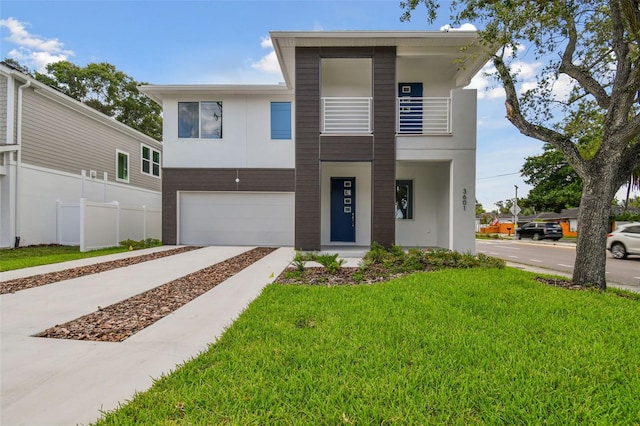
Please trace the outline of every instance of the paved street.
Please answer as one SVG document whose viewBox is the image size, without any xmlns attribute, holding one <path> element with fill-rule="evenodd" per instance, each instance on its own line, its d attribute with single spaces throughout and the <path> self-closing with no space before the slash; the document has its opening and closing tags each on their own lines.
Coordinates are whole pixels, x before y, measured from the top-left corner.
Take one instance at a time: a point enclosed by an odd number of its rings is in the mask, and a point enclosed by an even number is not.
<svg viewBox="0 0 640 426">
<path fill-rule="evenodd" d="M 527 240 L 476 240 L 476 252 L 500 258 L 513 263 L 523 264 L 568 274 L 572 274 L 575 260 L 575 244 L 570 243 L 542 241 L 538 242 Z M 631 257 L 625 260 L 616 260 L 607 253 L 607 281 L 612 284 L 618 284 L 637 287 L 636 291 L 640 291 L 640 257 Z"/>
</svg>

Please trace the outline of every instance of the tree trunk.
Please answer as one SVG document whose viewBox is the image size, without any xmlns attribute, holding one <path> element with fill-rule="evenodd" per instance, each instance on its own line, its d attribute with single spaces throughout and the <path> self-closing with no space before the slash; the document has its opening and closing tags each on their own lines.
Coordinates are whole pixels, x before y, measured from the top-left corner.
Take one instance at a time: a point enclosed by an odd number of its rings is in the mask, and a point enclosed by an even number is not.
<svg viewBox="0 0 640 426">
<path fill-rule="evenodd" d="M 611 189 L 614 185 L 610 184 L 614 178 L 613 174 L 605 171 L 598 176 L 593 176 L 585 182 L 578 215 L 578 237 L 576 251 L 576 257 L 573 276 L 573 282 L 585 286 L 592 286 L 602 290 L 606 290 L 606 236 L 609 230 L 609 220 L 611 212 L 611 204 L 614 194 Z"/>
</svg>

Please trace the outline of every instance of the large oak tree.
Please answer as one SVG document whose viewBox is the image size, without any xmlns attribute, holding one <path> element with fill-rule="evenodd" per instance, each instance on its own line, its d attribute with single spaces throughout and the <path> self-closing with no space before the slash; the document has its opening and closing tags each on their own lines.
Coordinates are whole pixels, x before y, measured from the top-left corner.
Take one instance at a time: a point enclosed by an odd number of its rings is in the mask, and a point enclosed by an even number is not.
<svg viewBox="0 0 640 426">
<path fill-rule="evenodd" d="M 470 21 L 480 28 L 480 38 L 487 47 L 496 80 L 505 90 L 507 119 L 523 134 L 550 144 L 560 151 L 581 179 L 584 185 L 580 205 L 577 248 L 573 279 L 578 284 L 606 288 L 605 272 L 606 258 L 605 243 L 611 203 L 616 193 L 640 163 L 640 0 L 530 0 L 453 0 L 451 4 L 451 15 L 454 24 Z M 535 84 L 523 85 L 517 62 L 525 55 L 542 64 Z M 401 2 L 405 12 L 401 19 L 408 19 L 419 4 L 426 6 L 428 20 L 433 23 L 439 6 L 436 0 L 410 0 Z M 578 142 L 585 137 L 601 140 L 594 155 L 583 156 L 578 148 Z M 556 95 L 560 84 L 570 89 L 566 97 Z"/>
</svg>

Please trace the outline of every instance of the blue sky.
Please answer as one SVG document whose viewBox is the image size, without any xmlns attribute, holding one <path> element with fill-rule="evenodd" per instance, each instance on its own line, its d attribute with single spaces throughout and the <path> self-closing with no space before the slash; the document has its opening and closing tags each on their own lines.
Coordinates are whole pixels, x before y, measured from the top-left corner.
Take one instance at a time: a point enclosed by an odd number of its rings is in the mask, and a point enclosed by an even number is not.
<svg viewBox="0 0 640 426">
<path fill-rule="evenodd" d="M 449 21 L 448 8 L 441 9 L 439 21 L 429 26 L 423 8 L 416 11 L 411 22 L 400 22 L 401 9 L 398 0 L 361 0 L 329 1 L 325 0 L 261 1 L 238 0 L 160 1 L 90 0 L 60 1 L 2 0 L 0 8 L 0 58 L 11 57 L 33 69 L 42 69 L 46 63 L 58 60 L 67 60 L 80 66 L 93 62 L 108 62 L 138 81 L 152 84 L 277 83 L 283 80 L 274 61 L 274 54 L 268 42 L 269 30 L 438 30 Z M 526 196 L 530 188 L 521 178 L 519 172 L 525 158 L 542 152 L 542 142 L 521 135 L 505 118 L 503 89 L 490 89 L 491 82 L 478 75 L 471 84 L 478 90 L 477 198 L 488 211 L 495 208 L 494 202 L 515 197 L 515 184 L 519 187 L 518 196 Z M 521 63 L 524 71 L 533 73 L 536 65 Z"/>
</svg>

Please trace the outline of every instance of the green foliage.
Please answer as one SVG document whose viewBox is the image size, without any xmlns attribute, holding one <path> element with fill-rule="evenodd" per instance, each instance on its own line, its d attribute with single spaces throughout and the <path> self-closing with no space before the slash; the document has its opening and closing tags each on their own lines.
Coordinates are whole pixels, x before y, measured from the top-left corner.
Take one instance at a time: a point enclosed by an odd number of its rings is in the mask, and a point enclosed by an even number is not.
<svg viewBox="0 0 640 426">
<path fill-rule="evenodd" d="M 0 249 L 0 271 L 6 271 L 57 263 L 73 260 L 95 257 L 126 251 L 129 248 L 119 247 L 115 247 L 85 252 L 80 252 L 79 247 L 75 246 L 47 245 L 38 245 L 7 249 Z"/>
<path fill-rule="evenodd" d="M 549 144 L 544 144 L 542 155 L 527 157 L 520 172 L 525 182 L 533 187 L 528 193 L 528 205 L 539 211 L 550 211 L 559 212 L 563 209 L 579 206 L 583 187 L 583 182 L 573 169 L 559 150 Z"/>
<path fill-rule="evenodd" d="M 640 316 L 640 303 L 609 292 L 570 291 L 541 284 L 533 279 L 536 275 L 512 268 L 497 270 L 480 269 L 450 270 L 406 276 L 381 285 L 340 287 L 268 285 L 218 340 L 198 356 L 155 381 L 148 391 L 137 393 L 132 399 L 98 421 L 96 425 L 259 425 L 374 425 L 530 425 L 636 424 L 640 410 L 638 355 L 640 351 L 640 327 L 632 326 Z"/>
<path fill-rule="evenodd" d="M 469 253 L 462 253 L 445 249 L 428 249 L 412 248 L 405 252 L 400 246 L 393 246 L 388 250 L 381 246 L 374 243 L 370 251 L 365 254 L 360 269 L 365 271 L 376 266 L 381 267 L 391 274 L 452 268 L 473 268 L 477 267 L 494 268 L 502 268 L 506 265 L 503 260 L 487 256 L 483 254 L 474 255 Z"/>
<path fill-rule="evenodd" d="M 5 63 L 76 100 L 83 103 L 108 116 L 157 140 L 162 140 L 162 108 L 139 91 L 138 86 L 146 83 L 138 82 L 109 63 L 90 63 L 84 68 L 67 61 L 60 61 L 46 65 L 47 73 L 34 72 L 21 65 L 16 60 L 4 59 Z"/>
<path fill-rule="evenodd" d="M 123 247 L 130 250 L 135 250 L 154 247 L 161 246 L 162 244 L 161 240 L 148 238 L 145 240 L 140 240 L 138 241 L 129 239 L 121 241 L 119 244 Z"/>
<path fill-rule="evenodd" d="M 304 272 L 306 262 L 313 261 L 322 265 L 325 269 L 331 273 L 337 273 L 345 262 L 344 258 L 338 260 L 338 253 L 332 254 L 320 254 L 313 252 L 301 252 L 297 251 L 292 263 L 297 271 Z"/>
<path fill-rule="evenodd" d="M 346 260 L 342 259 L 338 260 L 338 252 L 332 255 L 328 254 L 317 255 L 314 260 L 322 265 L 326 269 L 331 273 L 337 273 Z"/>
<path fill-rule="evenodd" d="M 617 221 L 632 222 L 640 222 L 640 212 L 636 211 L 626 211 L 619 214 L 613 216 L 610 218 Z"/>
</svg>

